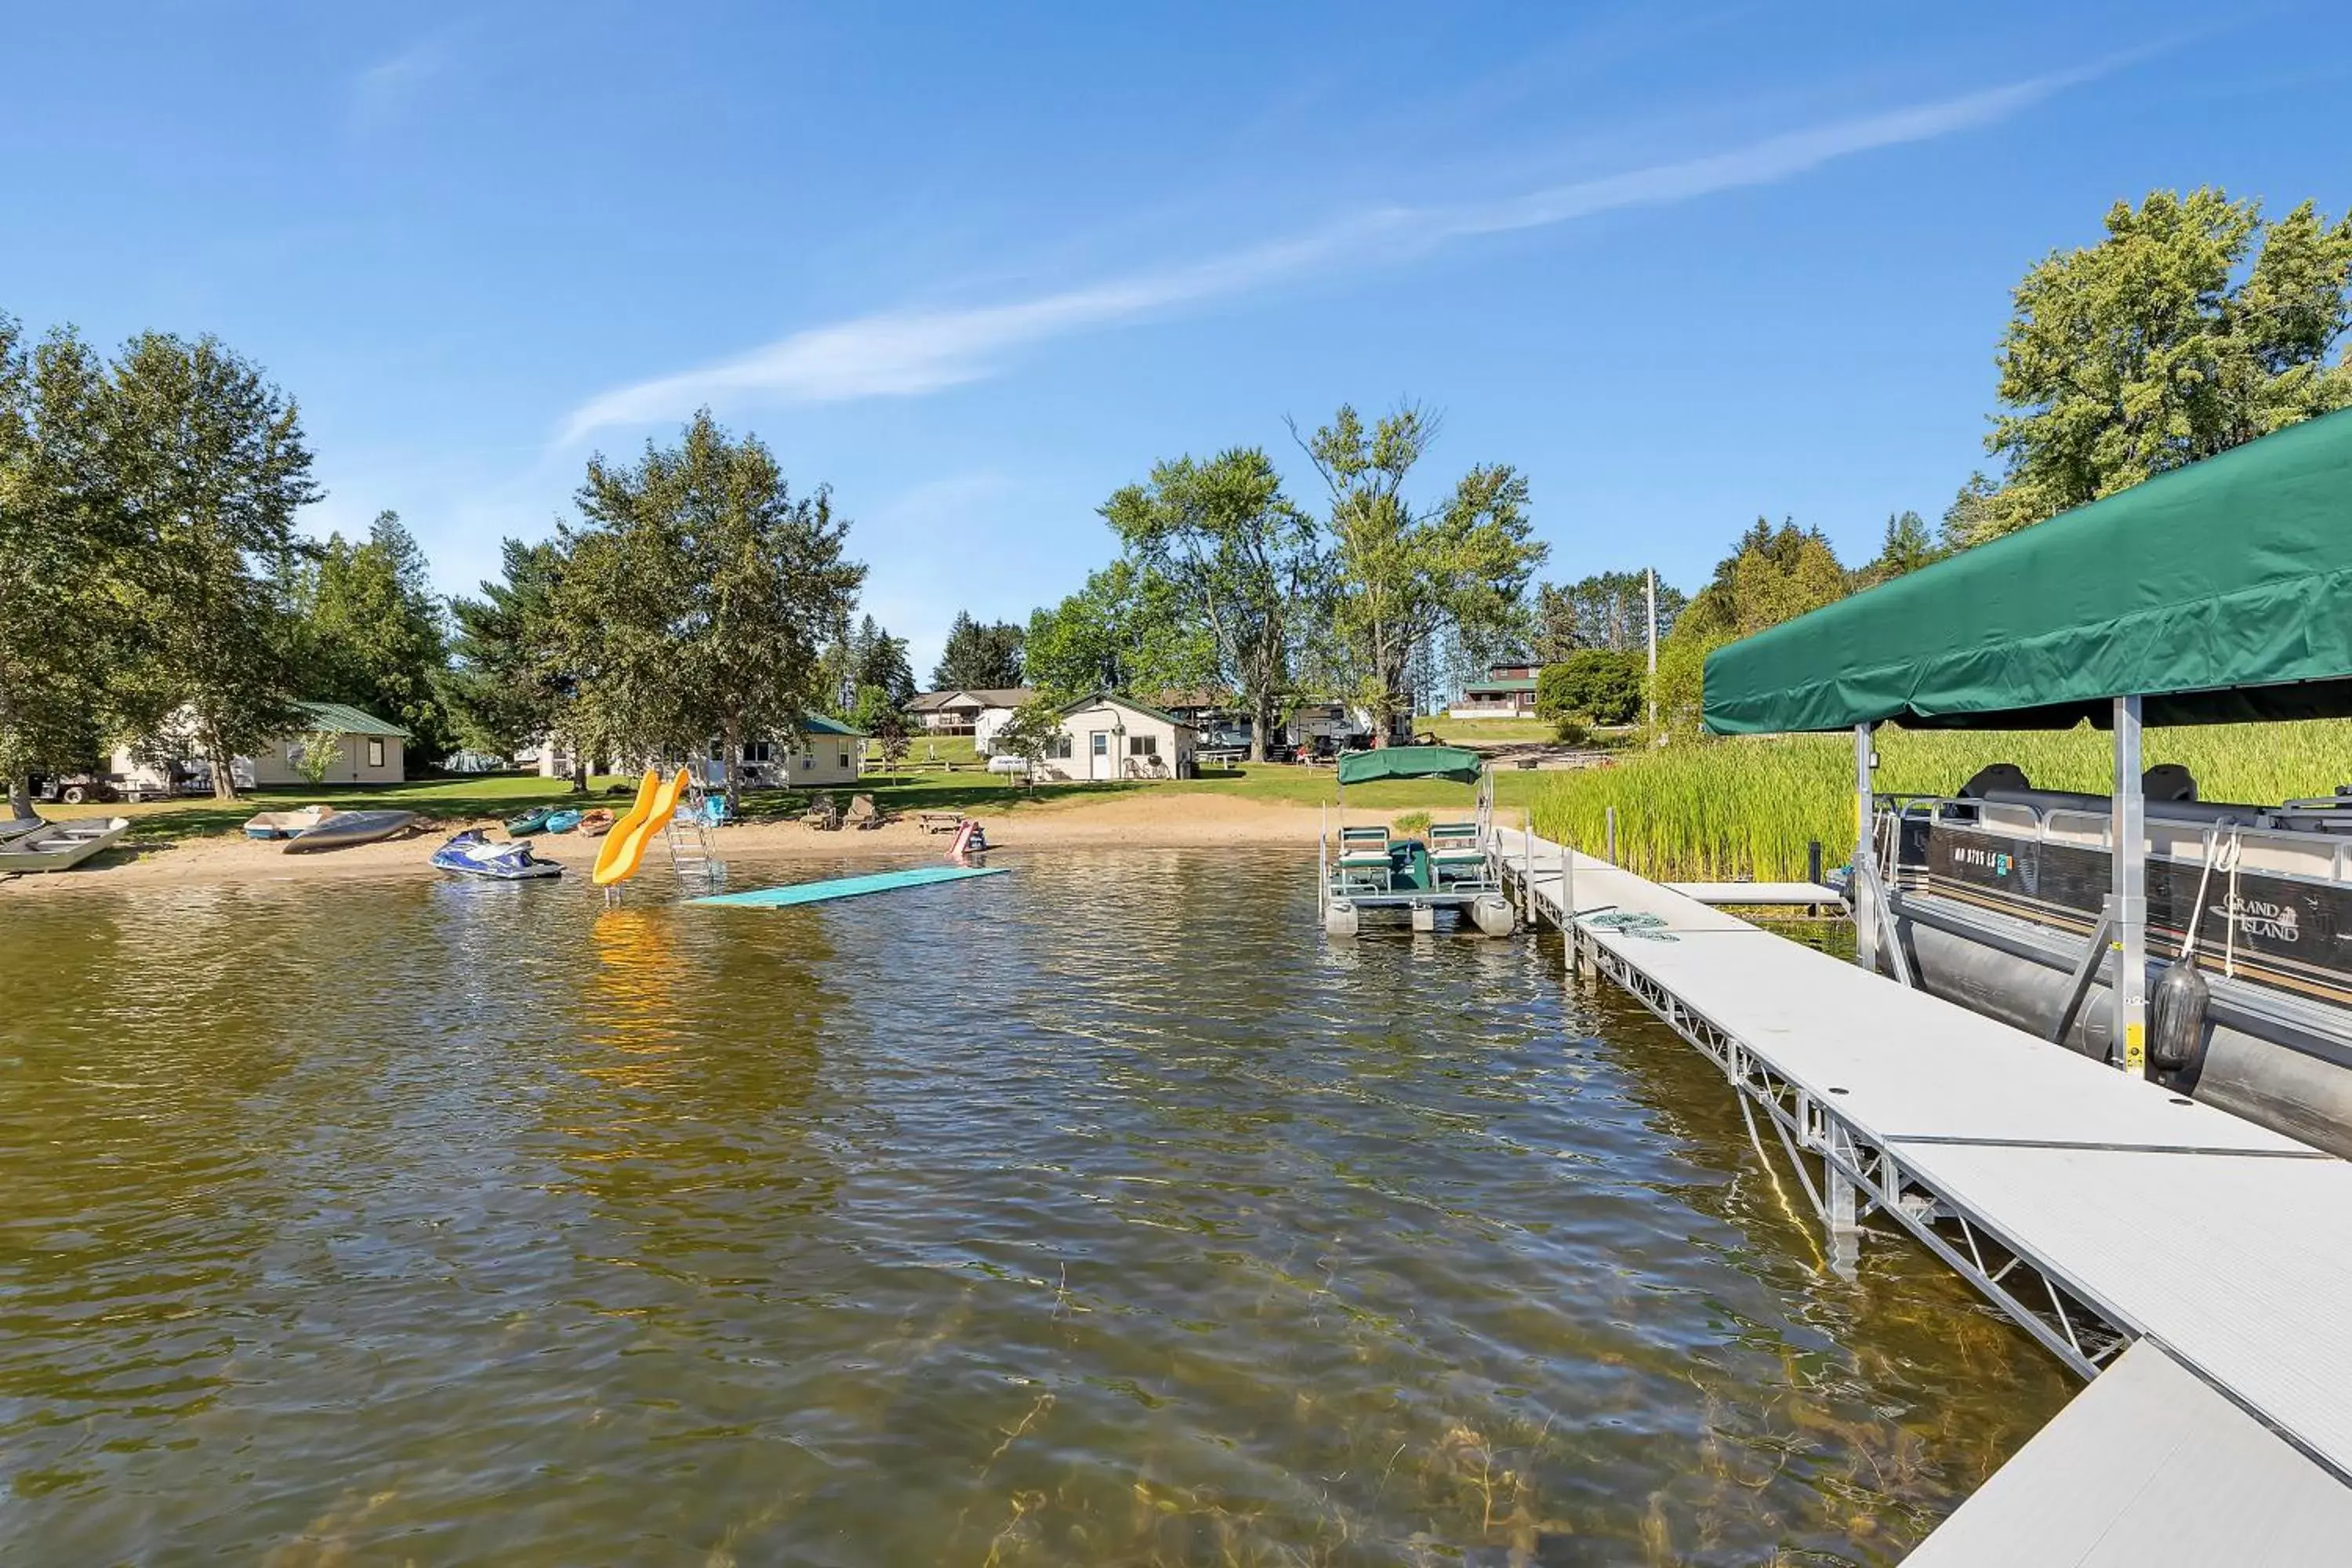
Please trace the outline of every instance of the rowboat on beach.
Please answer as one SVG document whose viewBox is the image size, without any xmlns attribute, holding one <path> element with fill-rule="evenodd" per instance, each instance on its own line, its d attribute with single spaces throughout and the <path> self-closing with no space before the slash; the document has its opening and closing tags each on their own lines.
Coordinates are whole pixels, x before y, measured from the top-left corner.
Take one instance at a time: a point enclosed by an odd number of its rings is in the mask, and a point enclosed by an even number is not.
<svg viewBox="0 0 2352 1568">
<path fill-rule="evenodd" d="M 93 819 L 47 825 L 0 845 L 0 874 L 65 870 L 79 864 L 118 842 L 131 826 L 128 818 L 116 817 L 109 819 Z"/>
</svg>

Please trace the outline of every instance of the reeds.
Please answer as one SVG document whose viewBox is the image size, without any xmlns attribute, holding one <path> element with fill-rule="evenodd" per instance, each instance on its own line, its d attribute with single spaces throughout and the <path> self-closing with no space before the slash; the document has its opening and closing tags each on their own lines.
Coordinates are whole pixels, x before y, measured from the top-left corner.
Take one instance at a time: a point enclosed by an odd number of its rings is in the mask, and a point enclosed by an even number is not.
<svg viewBox="0 0 2352 1568">
<path fill-rule="evenodd" d="M 1853 837 L 1853 757 L 1851 737 L 1841 734 L 1727 739 L 1629 754 L 1615 766 L 1547 775 L 1532 805 L 1538 831 L 1597 854 L 1604 842 L 1606 808 L 1615 805 L 1620 861 L 1644 875 L 1688 879 L 1793 878 L 1806 871 L 1808 842 L 1819 840 L 1830 866 L 1848 859 Z M 2145 763 L 2186 764 L 2207 799 L 2264 803 L 2331 793 L 2339 783 L 2352 783 L 2352 720 L 2261 725 L 2221 725 L 2146 731 Z M 2105 794 L 2108 787 L 2112 740 L 2085 725 L 2070 731 L 1904 731 L 1889 726 L 1879 732 L 1875 787 L 1882 792 L 1950 793 L 1983 764 L 2005 761 L 2020 765 L 2036 787 Z"/>
</svg>

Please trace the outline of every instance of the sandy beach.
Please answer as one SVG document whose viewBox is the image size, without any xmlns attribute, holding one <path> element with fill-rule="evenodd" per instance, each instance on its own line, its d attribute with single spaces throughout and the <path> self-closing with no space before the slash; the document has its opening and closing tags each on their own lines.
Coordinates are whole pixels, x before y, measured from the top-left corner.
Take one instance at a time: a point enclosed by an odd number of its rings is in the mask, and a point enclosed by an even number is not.
<svg viewBox="0 0 2352 1568">
<path fill-rule="evenodd" d="M 271 883 L 396 876 L 442 877 L 427 861 L 431 849 L 446 835 L 468 827 L 487 827 L 493 838 L 505 837 L 495 818 L 443 817 L 403 838 L 311 854 L 288 855 L 281 846 L 225 834 L 153 845 L 121 847 L 67 872 L 24 875 L 0 881 L 0 902 L 82 890 Z M 1022 850 L 1069 847 L 1166 847 L 1313 846 L 1323 815 L 1315 809 L 1239 799 L 1225 795 L 1155 793 L 1103 799 L 1030 804 L 1007 812 L 974 811 L 993 847 Z M 742 824 L 718 829 L 719 854 L 751 858 L 945 856 L 948 837 L 924 833 L 910 816 L 875 829 L 819 831 L 793 821 Z M 565 835 L 538 840 L 547 857 L 565 864 L 568 875 L 585 875 L 594 858 L 595 841 Z M 1371 820 L 1389 814 L 1355 812 L 1350 820 Z"/>
</svg>

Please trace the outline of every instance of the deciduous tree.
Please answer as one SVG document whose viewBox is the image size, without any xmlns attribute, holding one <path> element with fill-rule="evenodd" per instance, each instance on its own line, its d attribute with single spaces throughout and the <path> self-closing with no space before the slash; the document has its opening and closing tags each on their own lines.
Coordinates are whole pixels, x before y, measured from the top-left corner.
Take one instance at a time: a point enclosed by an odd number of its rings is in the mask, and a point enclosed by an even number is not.
<svg viewBox="0 0 2352 1568">
<path fill-rule="evenodd" d="M 1201 626 L 1185 618 L 1175 586 L 1158 574 L 1123 557 L 1090 574 L 1083 587 L 1054 606 L 1035 611 L 1024 638 L 1024 659 L 1030 682 L 1041 692 L 1064 702 L 1099 689 L 1133 695 L 1204 684 L 1215 679 L 1216 654 Z"/>
<path fill-rule="evenodd" d="M 1577 648 L 1628 649 L 1646 647 L 1648 636 L 1647 580 L 1643 570 L 1599 572 L 1569 584 L 1542 584 L 1538 592 L 1533 652 L 1538 660 L 1548 663 L 1562 659 Z M 1656 587 L 1657 636 L 1662 642 L 1671 635 L 1675 620 L 1687 603 L 1687 596 L 1660 578 Z"/>
<path fill-rule="evenodd" d="M 1415 648 L 1446 630 L 1475 650 L 1500 649 L 1526 635 L 1522 594 L 1546 547 L 1531 538 L 1526 479 L 1507 465 L 1478 466 L 1461 478 L 1443 502 L 1422 508 L 1404 497 L 1405 483 L 1436 434 L 1434 421 L 1408 405 L 1366 426 L 1353 408 L 1343 405 L 1331 422 L 1301 443 L 1330 492 L 1328 527 L 1335 550 L 1334 634 L 1359 700 L 1374 717 L 1375 744 L 1386 744 L 1394 718 L 1410 705 L 1407 671 Z"/>
<path fill-rule="evenodd" d="M 1233 448 L 1202 464 L 1188 457 L 1157 465 L 1148 484 L 1122 488 L 1101 510 L 1140 570 L 1167 584 L 1178 612 L 1202 631 L 1216 665 L 1218 684 L 1238 690 L 1253 719 L 1252 760 L 1260 762 L 1291 682 L 1293 646 L 1301 626 L 1322 618 L 1328 599 L 1329 564 L 1313 520 L 1288 502 L 1273 465 L 1259 448 Z"/>
<path fill-rule="evenodd" d="M 299 508 L 320 498 L 297 408 L 251 364 L 209 336 L 194 342 L 148 332 L 130 341 L 99 394 L 97 421 L 108 487 L 136 544 L 128 583 L 137 620 L 149 723 L 183 702 L 193 713 L 194 735 L 210 760 L 215 798 L 234 799 L 231 756 L 250 752 L 302 721 L 292 659 L 296 623 L 284 592 L 287 565 L 297 552 L 293 523 Z"/>
<path fill-rule="evenodd" d="M 558 595 L 561 619 L 592 656 L 583 673 L 583 695 L 600 737 L 629 749 L 698 754 L 714 735 L 723 746 L 730 813 L 740 812 L 739 784 L 744 742 L 754 736 L 798 736 L 803 714 L 816 707 L 819 640 L 847 616 L 866 569 L 843 556 L 848 524 L 834 516 L 828 489 L 796 500 L 771 451 L 753 435 L 732 439 L 704 409 L 687 426 L 677 447 L 647 446 L 639 463 L 621 468 L 593 457 L 575 501 L 585 525 L 566 534 L 570 563 Z"/>
<path fill-rule="evenodd" d="M 2267 225 L 2256 202 L 2231 202 L 2221 189 L 2200 188 L 2183 197 L 2167 190 L 2151 193 L 2137 207 L 2119 202 L 2109 212 L 2098 244 L 2046 257 L 2017 287 L 2000 354 L 2000 412 L 1987 446 L 2007 464 L 2002 484 L 1957 511 L 1966 543 L 1998 536 L 2352 401 L 2352 363 L 2328 358 L 2352 322 L 2352 218 L 2328 223 L 2308 201 Z"/>
<path fill-rule="evenodd" d="M 56 331 L 28 353 L 16 321 L 0 314 L 0 771 L 11 817 L 31 814 L 30 775 L 77 770 L 95 764 L 103 747 L 104 715 L 113 703 L 109 676 L 119 668 L 127 641 L 121 575 L 130 565 L 130 539 L 101 461 L 99 419 L 106 374 L 101 360 L 69 331 Z"/>
</svg>

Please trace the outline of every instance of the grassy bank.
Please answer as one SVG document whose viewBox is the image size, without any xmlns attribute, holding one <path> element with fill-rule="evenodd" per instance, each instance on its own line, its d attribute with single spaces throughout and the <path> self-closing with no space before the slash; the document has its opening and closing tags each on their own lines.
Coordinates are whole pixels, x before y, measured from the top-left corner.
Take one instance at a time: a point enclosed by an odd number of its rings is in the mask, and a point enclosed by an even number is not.
<svg viewBox="0 0 2352 1568">
<path fill-rule="evenodd" d="M 371 787 L 278 788 L 250 792 L 226 805 L 204 797 L 161 802 L 40 807 L 51 818 L 122 815 L 133 820 L 132 839 L 150 844 L 238 830 L 251 815 L 322 801 L 343 809 L 403 809 L 454 823 L 516 816 L 535 806 L 595 804 L 621 809 L 637 780 L 597 778 L 593 796 L 574 795 L 565 783 L 523 774 L 465 776 Z M 1205 795 L 1307 808 L 1332 803 L 1336 789 L 1333 769 L 1267 764 L 1214 770 L 1195 780 L 1052 784 L 1029 788 L 979 772 L 908 771 L 895 778 L 873 777 L 829 791 L 844 800 L 852 793 L 870 793 L 884 809 L 901 813 L 957 810 L 990 815 L 1043 810 L 1115 796 L 1148 795 L 1167 799 L 1171 812 L 1181 812 L 1184 798 Z M 1473 803 L 1473 787 L 1437 781 L 1382 781 L 1349 791 L 1350 809 L 1384 810 L 1416 807 L 1467 812 Z M 753 793 L 745 798 L 746 818 L 761 821 L 805 811 L 810 791 Z M 1535 773 L 1507 773 L 1498 779 L 1501 800 L 1515 808 L 1531 800 L 1538 786 Z"/>
<path fill-rule="evenodd" d="M 1832 866 L 1847 859 L 1853 834 L 1853 745 L 1849 736 L 1829 735 L 1735 739 L 1628 755 L 1612 768 L 1543 775 L 1533 795 L 1538 831 L 1597 850 L 1604 840 L 1604 811 L 1617 806 L 1620 856 L 1630 868 L 1648 875 L 1687 878 L 1790 877 L 1804 872 L 1808 841 L 1819 839 Z M 2262 802 L 2330 793 L 2338 783 L 2352 783 L 2352 720 L 2289 724 L 2215 726 L 2145 731 L 2146 762 L 2186 764 L 2208 799 Z M 1992 761 L 2014 762 L 2038 787 L 2105 794 L 2109 784 L 2110 737 L 2087 726 L 2062 732 L 1880 731 L 1877 788 L 1887 792 L 1948 793 Z"/>
</svg>

